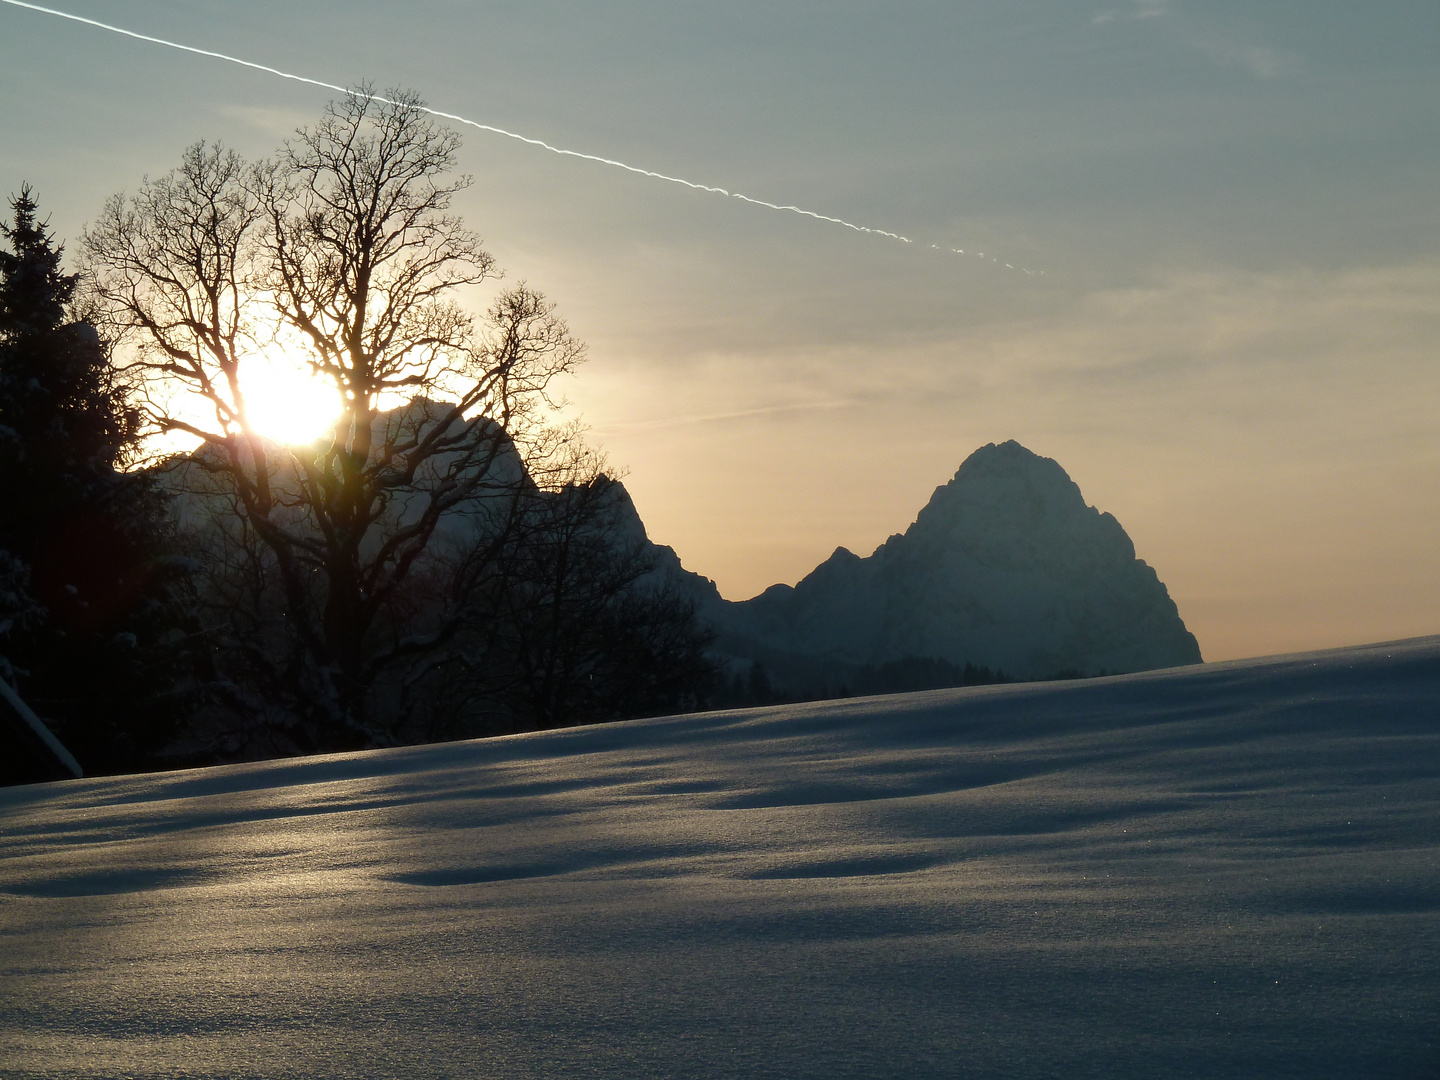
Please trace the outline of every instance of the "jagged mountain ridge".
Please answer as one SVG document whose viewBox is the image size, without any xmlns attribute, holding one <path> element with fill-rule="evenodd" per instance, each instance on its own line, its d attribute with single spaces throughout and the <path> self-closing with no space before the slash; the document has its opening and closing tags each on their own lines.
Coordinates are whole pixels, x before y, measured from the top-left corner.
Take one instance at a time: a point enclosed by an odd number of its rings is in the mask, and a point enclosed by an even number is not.
<svg viewBox="0 0 1440 1080">
<path fill-rule="evenodd" d="M 685 569 L 674 550 L 651 543 L 637 509 L 622 484 L 614 483 L 612 534 L 617 545 L 649 544 L 657 565 L 649 578 L 693 601 L 699 620 L 714 631 L 717 657 L 733 676 L 743 676 L 759 663 L 778 691 L 795 696 L 826 696 L 865 684 L 864 673 L 891 664 L 936 660 L 957 670 L 969 665 L 1018 678 L 1129 672 L 1201 662 L 1200 650 L 1154 570 L 1136 556 L 1134 546 L 1116 518 L 1087 505 L 1078 487 L 1059 464 L 1012 441 L 980 447 L 935 492 L 910 527 L 863 558 L 841 547 L 794 586 L 778 584 L 743 602 L 726 601 L 712 581 Z M 443 517 L 425 564 L 471 536 L 481 495 Z M 508 440 L 488 466 L 501 490 L 531 482 Z M 439 422 L 444 408 L 418 398 L 407 407 L 376 419 L 382 424 Z M 413 511 L 404 497 L 392 509 L 396 521 Z M 183 499 L 177 506 L 182 520 L 197 510 Z"/>
<path fill-rule="evenodd" d="M 1087 505 L 1079 489 L 1059 464 L 1010 441 L 978 448 L 935 493 L 906 532 L 893 536 L 866 558 L 840 548 L 795 586 L 775 585 L 747 601 L 725 602 L 710 581 L 685 572 L 669 548 L 660 550 L 668 575 L 683 579 L 702 619 L 716 630 L 718 651 L 736 660 L 763 663 L 791 691 L 841 685 L 859 669 L 919 658 L 987 667 L 1017 678 L 1125 672 L 1200 663 L 1200 649 L 1154 570 L 1136 556 L 1133 544 L 1115 517 Z"/>
</svg>

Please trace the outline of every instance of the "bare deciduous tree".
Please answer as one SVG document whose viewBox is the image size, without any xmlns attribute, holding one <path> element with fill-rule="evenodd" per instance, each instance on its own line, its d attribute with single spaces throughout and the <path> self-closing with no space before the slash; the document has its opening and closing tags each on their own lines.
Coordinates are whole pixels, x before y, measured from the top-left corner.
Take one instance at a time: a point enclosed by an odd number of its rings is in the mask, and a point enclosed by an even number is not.
<svg viewBox="0 0 1440 1080">
<path fill-rule="evenodd" d="M 610 720 L 700 707 L 711 689 L 714 673 L 704 651 L 712 636 L 696 625 L 694 607 L 664 574 L 623 486 L 606 476 L 594 459 L 576 475 L 588 477 L 553 491 L 538 492 L 500 546 L 462 550 L 448 566 L 443 595 L 470 614 L 456 622 L 456 633 L 412 668 L 408 677 L 438 734 L 453 736 L 496 733 Z"/>
<path fill-rule="evenodd" d="M 457 303 L 457 291 L 498 277 L 493 258 L 451 211 L 452 198 L 469 180 L 453 174 L 458 135 L 433 123 L 410 93 L 360 91 L 331 104 L 316 127 L 302 130 L 271 160 L 254 166 L 214 144 L 187 149 L 179 168 L 126 196 L 115 195 L 83 238 L 90 287 L 126 351 L 125 373 L 138 387 L 154 430 L 187 432 L 208 444 L 191 461 L 229 498 L 275 580 L 290 645 L 281 667 L 330 728 L 323 741 L 374 742 L 384 735 L 365 707 L 387 649 L 415 648 L 415 637 L 380 632 L 448 519 L 486 501 L 501 519 L 516 515 L 501 505 L 558 469 L 566 480 L 576 458 L 562 452 L 570 436 L 545 427 L 551 383 L 583 360 L 583 349 L 545 298 L 522 284 L 503 291 L 479 321 Z M 263 438 L 248 413 L 243 376 L 245 363 L 278 342 L 302 356 L 340 395 L 343 412 L 331 435 L 309 447 L 281 448 Z M 409 409 L 387 410 L 386 403 L 413 396 Z M 448 628 L 432 624 L 425 632 L 438 640 Z M 184 404 L 203 400 L 203 414 Z"/>
</svg>

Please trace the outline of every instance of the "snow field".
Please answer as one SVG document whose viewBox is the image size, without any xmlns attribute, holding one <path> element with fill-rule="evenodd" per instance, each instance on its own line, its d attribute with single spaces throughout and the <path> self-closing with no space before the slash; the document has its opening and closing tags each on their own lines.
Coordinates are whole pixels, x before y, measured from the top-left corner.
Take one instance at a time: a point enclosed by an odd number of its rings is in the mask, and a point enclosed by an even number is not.
<svg viewBox="0 0 1440 1080">
<path fill-rule="evenodd" d="M 0 1074 L 9 1077 L 1237 1077 L 1424 1077 L 1440 1072 L 1440 638 L 1301 656 L 1213 665 L 1080 682 L 999 686 L 659 719 L 492 740 L 0 790 Z"/>
</svg>

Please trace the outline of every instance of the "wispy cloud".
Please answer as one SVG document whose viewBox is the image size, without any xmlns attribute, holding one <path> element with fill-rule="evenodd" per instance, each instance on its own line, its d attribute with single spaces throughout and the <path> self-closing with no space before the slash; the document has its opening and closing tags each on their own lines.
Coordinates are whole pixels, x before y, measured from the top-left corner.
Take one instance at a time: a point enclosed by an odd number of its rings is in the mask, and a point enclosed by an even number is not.
<svg viewBox="0 0 1440 1080">
<path fill-rule="evenodd" d="M 232 104 L 223 104 L 216 110 L 222 118 L 270 135 L 287 136 L 299 128 L 313 121 L 313 114 L 297 109 L 270 108 Z"/>
<path fill-rule="evenodd" d="M 689 415 L 609 425 L 604 429 L 608 431 L 645 430 L 713 423 L 772 415 L 844 408 L 855 403 L 848 399 L 827 399 L 816 401 L 790 403 L 721 412 Z"/>
<path fill-rule="evenodd" d="M 1166 19 L 1174 28 L 1170 32 L 1174 39 L 1223 66 L 1237 68 L 1258 79 L 1275 79 L 1292 73 L 1299 65 L 1299 57 L 1267 46 L 1242 40 L 1232 35 L 1197 29 L 1190 20 Z M 1095 25 L 1158 19 L 1179 14 L 1172 0 L 1133 0 L 1129 6 L 1103 9 L 1092 15 L 1090 22 Z"/>
<path fill-rule="evenodd" d="M 1265 46 L 1208 37 L 1195 37 L 1191 43 L 1198 50 L 1224 66 L 1238 68 L 1259 79 L 1275 79 L 1289 74 L 1300 65 L 1297 57 Z"/>
<path fill-rule="evenodd" d="M 1099 25 L 1116 21 L 1157 18 L 1170 14 L 1172 10 L 1171 4 L 1166 0 L 1135 0 L 1131 7 L 1104 9 L 1094 14 L 1091 20 L 1092 24 Z"/>
</svg>

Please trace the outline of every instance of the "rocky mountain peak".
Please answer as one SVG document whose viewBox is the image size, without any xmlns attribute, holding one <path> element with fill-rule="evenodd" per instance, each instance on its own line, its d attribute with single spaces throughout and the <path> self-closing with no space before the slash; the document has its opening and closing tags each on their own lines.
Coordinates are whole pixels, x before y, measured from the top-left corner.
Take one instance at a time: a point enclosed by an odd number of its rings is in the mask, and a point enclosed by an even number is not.
<svg viewBox="0 0 1440 1080">
<path fill-rule="evenodd" d="M 904 536 L 909 544 L 937 545 L 976 552 L 988 547 L 1004 550 L 1018 539 L 1071 531 L 1077 521 L 1099 513 L 1086 505 L 1079 488 L 1056 461 L 1033 453 L 1014 440 L 982 447 L 969 456 L 948 483 L 937 488 Z"/>
<path fill-rule="evenodd" d="M 1155 572 L 1136 556 L 1133 544 L 1115 517 L 1086 504 L 1080 489 L 1060 465 L 1012 441 L 980 447 L 965 460 L 949 482 L 939 487 L 906 532 L 891 537 L 866 559 L 840 547 L 792 589 L 773 587 L 754 599 L 715 610 L 714 621 L 727 643 L 747 643 L 740 652 L 764 658 L 768 669 L 842 670 L 919 659 L 985 666 L 1016 677 L 1130 671 L 1200 662 L 1199 648 Z"/>
</svg>

